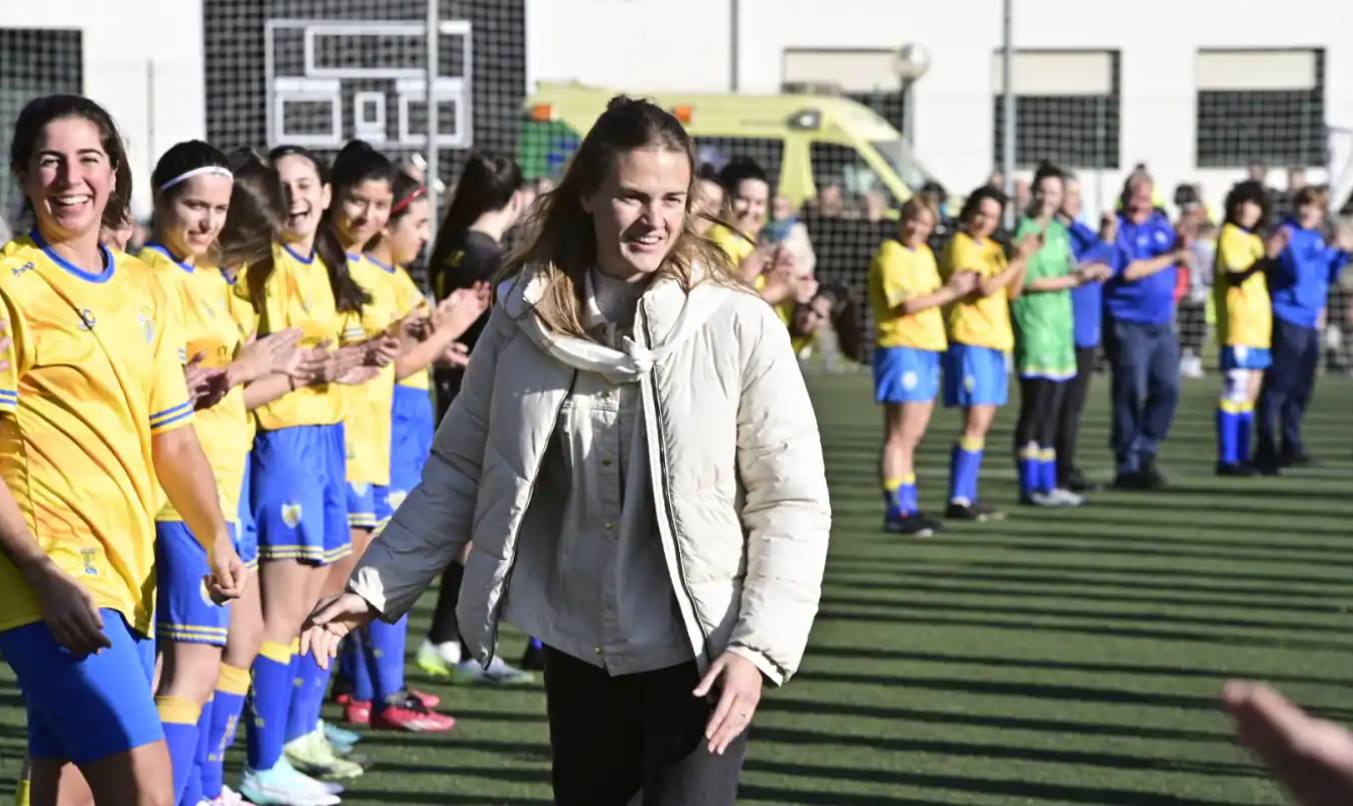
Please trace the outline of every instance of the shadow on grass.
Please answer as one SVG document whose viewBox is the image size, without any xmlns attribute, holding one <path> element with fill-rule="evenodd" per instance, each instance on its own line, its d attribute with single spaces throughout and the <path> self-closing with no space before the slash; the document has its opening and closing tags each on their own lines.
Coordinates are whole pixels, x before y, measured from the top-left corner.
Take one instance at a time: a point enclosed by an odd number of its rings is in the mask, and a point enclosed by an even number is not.
<svg viewBox="0 0 1353 806">
<path fill-rule="evenodd" d="M 1001 630 L 1017 630 L 1084 635 L 1233 646 L 1296 649 L 1353 654 L 1353 643 L 1309 640 L 1297 638 L 1265 638 L 1203 632 L 1169 631 L 1117 626 L 1110 627 L 1089 623 L 1077 623 L 1049 624 L 1024 621 L 952 617 L 942 613 L 913 616 L 890 613 L 823 610 L 817 615 L 817 622 L 856 622 L 882 624 L 908 624 L 933 627 L 939 625 L 962 626 Z"/>
<path fill-rule="evenodd" d="M 874 660 L 969 665 L 985 668 L 1007 668 L 1113 674 L 1215 680 L 1233 677 L 1261 679 L 1271 682 L 1322 685 L 1344 688 L 1353 688 L 1353 682 L 1345 678 L 1331 678 L 1282 673 L 1262 673 L 1239 670 L 1220 670 L 1195 667 L 1186 668 L 1138 663 L 1133 664 L 1080 662 L 988 656 L 981 656 L 875 648 L 867 648 L 811 644 L 807 655 L 812 658 L 826 657 L 850 660 Z"/>
<path fill-rule="evenodd" d="M 842 746 L 902 753 L 922 753 L 958 757 L 969 757 L 1155 772 L 1175 772 L 1224 778 L 1247 777 L 1264 778 L 1263 771 L 1249 764 L 1149 757 L 1126 753 L 1110 753 L 1067 749 L 1063 750 L 966 741 L 947 741 L 839 734 L 815 731 L 768 728 L 755 728 L 751 739 L 757 742 L 777 742 L 801 747 L 807 745 Z"/>
<path fill-rule="evenodd" d="M 1015 606 L 1003 603 L 981 604 L 942 600 L 938 597 L 930 601 L 905 596 L 848 596 L 832 593 L 821 597 L 822 607 L 896 608 L 907 611 L 937 611 L 949 613 L 995 613 L 1034 618 L 1078 618 L 1115 622 L 1225 628 L 1261 631 L 1299 632 L 1305 634 L 1348 635 L 1348 624 L 1319 624 L 1306 621 L 1228 618 L 1181 614 L 1149 610 L 1121 611 L 1074 609 L 1054 606 L 1038 607 L 1027 605 Z M 1327 615 L 1339 616 L 1342 612 L 1331 607 Z M 1150 603 L 1136 602 L 1138 608 Z"/>
<path fill-rule="evenodd" d="M 897 786 L 928 787 L 966 793 L 983 793 L 1009 798 L 1024 798 L 1109 806 L 1232 806 L 1229 802 L 1151 793 L 1127 789 L 1059 784 L 1007 779 L 974 778 L 966 776 L 887 771 L 853 767 L 799 764 L 748 759 L 745 765 L 746 770 L 771 774 L 874 783 Z"/>
<path fill-rule="evenodd" d="M 1038 718 L 926 710 L 882 705 L 861 705 L 849 703 L 828 703 L 799 699 L 783 699 L 772 696 L 762 701 L 758 709 L 765 712 L 815 716 L 868 718 L 939 725 L 950 725 L 994 729 L 1023 730 L 1089 736 L 1108 736 L 1182 742 L 1230 744 L 1230 733 L 1184 729 Z"/>
<path fill-rule="evenodd" d="M 829 590 L 837 586 L 855 591 L 919 592 L 959 596 L 1028 598 L 1057 601 L 1114 603 L 1131 606 L 1150 605 L 1223 609 L 1227 608 L 1313 614 L 1342 614 L 1343 607 L 1332 602 L 1325 604 L 1310 604 L 1265 601 L 1254 598 L 1209 598 L 1172 596 L 1155 591 L 1148 594 L 1128 595 L 1078 589 L 1065 591 L 1050 590 L 1030 582 L 1027 587 L 952 584 L 953 576 L 946 574 L 943 581 L 936 581 L 934 576 L 911 575 L 903 573 L 901 578 L 883 582 L 873 575 L 867 578 L 845 577 L 841 574 L 830 574 L 827 581 Z M 1007 584 L 1017 584 L 1022 581 L 1008 578 L 996 578 Z M 1070 586 L 1064 580 L 1061 586 Z"/>
</svg>

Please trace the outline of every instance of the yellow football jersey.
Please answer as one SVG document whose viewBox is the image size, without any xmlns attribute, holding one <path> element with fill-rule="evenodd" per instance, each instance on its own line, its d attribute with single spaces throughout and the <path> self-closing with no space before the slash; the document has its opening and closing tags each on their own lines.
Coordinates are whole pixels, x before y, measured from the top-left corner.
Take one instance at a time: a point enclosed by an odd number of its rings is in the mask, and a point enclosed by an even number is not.
<svg viewBox="0 0 1353 806">
<path fill-rule="evenodd" d="M 959 300 L 947 307 L 946 313 L 949 341 L 1010 352 L 1014 344 L 1007 291 L 1003 286 L 989 296 Z M 977 272 L 981 280 L 1000 274 L 1007 266 L 1006 256 L 1000 244 L 991 239 L 979 243 L 966 233 L 959 232 L 944 249 L 943 270 L 946 281 L 957 270 L 969 270 Z"/>
<path fill-rule="evenodd" d="M 1271 302 L 1264 273 L 1259 271 L 1237 283 L 1234 278 L 1238 274 L 1243 273 L 1265 258 L 1266 252 L 1262 238 L 1230 222 L 1222 227 L 1217 244 L 1213 292 L 1217 313 L 1218 343 L 1225 346 L 1243 346 L 1257 348 L 1269 348 L 1271 343 L 1272 319 Z"/>
<path fill-rule="evenodd" d="M 388 278 L 393 285 L 399 319 L 421 308 L 427 313 L 427 299 L 404 267 L 387 267 L 374 260 L 378 266 L 386 269 Z M 398 382 L 399 385 L 420 390 L 429 390 L 431 371 L 429 367 L 415 372 Z"/>
<path fill-rule="evenodd" d="M 26 236 L 11 243 L 0 257 L 0 292 L 12 345 L 5 355 L 10 367 L 0 372 L 0 475 L 15 496 L 30 532 L 57 565 L 80 581 L 99 607 L 116 609 L 140 632 L 149 634 L 155 603 L 154 521 L 160 494 L 152 458 L 152 437 L 194 422 L 179 352 L 183 344 L 172 306 L 151 269 L 132 256 L 104 250 L 105 267 L 94 275 L 65 261 L 36 237 Z M 43 619 L 39 602 L 15 566 L 0 554 L 0 631 Z"/>
<path fill-rule="evenodd" d="M 755 240 L 750 239 L 721 223 L 715 223 L 708 232 L 707 237 L 728 255 L 735 270 L 756 248 Z"/>
<path fill-rule="evenodd" d="M 350 482 L 389 485 L 390 449 L 394 384 L 394 367 L 392 363 L 381 369 L 376 378 L 364 384 L 339 386 L 349 400 L 344 431 L 347 451 L 347 477 Z M 386 332 L 401 316 L 393 280 L 393 271 L 388 271 L 366 257 L 350 255 L 348 264 L 351 276 L 371 296 L 371 301 L 363 307 L 360 315 L 344 313 L 344 344 L 360 343 Z"/>
<path fill-rule="evenodd" d="M 274 268 L 266 283 L 264 304 L 258 312 L 257 332 L 261 336 L 295 327 L 302 329 L 302 346 L 311 348 L 327 341 L 329 350 L 337 348 L 341 342 L 343 322 L 337 309 L 326 266 L 321 258 L 313 254 L 307 258 L 298 254 L 285 244 L 277 244 L 273 249 Z M 300 425 L 329 425 L 344 420 L 346 397 L 334 386 L 308 386 L 297 389 L 255 410 L 259 427 L 271 430 Z M 248 300 L 248 283 L 242 280 L 235 284 L 235 293 Z"/>
<path fill-rule="evenodd" d="M 889 239 L 883 243 L 871 262 L 868 277 L 869 298 L 875 321 L 876 343 L 878 347 L 907 347 L 924 350 L 943 351 L 947 346 L 943 317 L 939 307 L 932 307 L 908 316 L 895 316 L 893 309 L 909 300 L 933 293 L 941 288 L 942 284 L 934 255 L 928 246 L 923 244 L 913 251 L 894 239 Z"/>
<path fill-rule="evenodd" d="M 228 299 L 229 312 L 239 332 L 242 344 L 246 343 L 257 336 L 258 320 L 257 313 L 250 302 L 241 295 L 247 287 L 242 285 L 247 267 L 241 267 L 239 271 L 232 276 L 223 270 L 222 277 L 231 289 Z M 246 454 L 252 443 L 257 430 L 257 418 L 254 412 L 246 410 Z"/>
<path fill-rule="evenodd" d="M 232 313 L 232 288 L 220 270 L 212 265 L 193 266 L 179 261 L 163 246 L 151 243 L 138 255 L 142 261 L 158 274 L 168 292 L 177 296 L 177 309 L 187 357 L 202 356 L 202 366 L 209 368 L 224 367 L 234 360 L 244 339 Z M 228 521 L 236 520 L 246 457 L 252 436 L 244 401 L 243 386 L 235 386 L 216 406 L 196 412 L 194 428 L 216 478 L 221 509 Z M 183 521 L 172 505 L 167 503 L 157 516 L 158 521 Z"/>
</svg>

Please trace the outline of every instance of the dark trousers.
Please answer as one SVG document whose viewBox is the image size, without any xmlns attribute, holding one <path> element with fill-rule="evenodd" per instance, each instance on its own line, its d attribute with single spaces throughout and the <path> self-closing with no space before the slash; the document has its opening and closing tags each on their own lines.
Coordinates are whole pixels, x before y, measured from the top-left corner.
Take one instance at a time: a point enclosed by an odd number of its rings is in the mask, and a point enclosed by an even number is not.
<svg viewBox="0 0 1353 806">
<path fill-rule="evenodd" d="M 718 806 L 734 804 L 747 740 L 746 732 L 720 756 L 709 753 L 704 733 L 715 699 L 691 696 L 699 680 L 695 661 L 657 671 L 613 677 L 603 670 L 546 646 L 544 676 L 553 760 L 552 773 L 555 803 L 561 806 L 626 806 L 640 791 L 643 806 Z"/>
<path fill-rule="evenodd" d="M 1301 431 L 1301 422 L 1313 391 L 1320 352 L 1319 333 L 1316 329 L 1303 327 L 1274 317 L 1271 350 L 1273 363 L 1265 372 L 1256 411 L 1258 442 L 1256 459 L 1263 462 L 1272 462 L 1283 456 L 1294 456 L 1304 453 Z M 1281 447 L 1275 433 L 1275 424 L 1281 428 Z"/>
<path fill-rule="evenodd" d="M 1057 421 L 1056 449 L 1057 453 L 1059 486 L 1066 486 L 1066 482 L 1079 471 L 1076 462 L 1077 444 L 1081 421 L 1095 367 L 1097 347 L 1078 347 L 1076 351 L 1077 375 L 1067 383 Z"/>
<path fill-rule="evenodd" d="M 1106 330 L 1106 345 L 1111 366 L 1112 445 L 1119 474 L 1140 471 L 1143 456 L 1156 454 L 1171 425 L 1179 394 L 1179 350 L 1176 336 L 1170 324 L 1148 324 L 1110 319 Z"/>
<path fill-rule="evenodd" d="M 1035 443 L 1041 448 L 1054 448 L 1058 419 L 1062 406 L 1062 402 L 1068 383 L 1040 378 L 1021 378 L 1019 382 L 1021 393 L 1021 406 L 1014 433 L 1015 449 L 1016 453 L 1031 443 Z"/>
</svg>

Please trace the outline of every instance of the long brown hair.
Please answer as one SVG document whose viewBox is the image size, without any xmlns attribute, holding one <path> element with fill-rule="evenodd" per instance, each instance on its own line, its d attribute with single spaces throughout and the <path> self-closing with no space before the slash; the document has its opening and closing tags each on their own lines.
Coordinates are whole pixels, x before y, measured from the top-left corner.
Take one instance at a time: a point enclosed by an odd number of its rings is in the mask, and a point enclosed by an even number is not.
<svg viewBox="0 0 1353 806">
<path fill-rule="evenodd" d="M 579 146 L 557 188 L 539 199 L 525 245 L 508 259 L 500 278 L 517 277 L 528 266 L 537 266 L 548 275 L 548 287 L 534 311 L 546 327 L 556 333 L 585 337 L 581 314 L 585 273 L 596 263 L 597 251 L 592 218 L 582 207 L 582 198 L 596 191 L 615 165 L 618 153 L 647 148 L 657 148 L 686 155 L 693 183 L 697 175 L 693 142 L 676 118 L 650 101 L 616 95 Z M 696 233 L 688 195 L 682 230 L 658 273 L 676 278 L 687 292 L 702 278 L 734 286 L 740 285 L 724 252 Z M 704 277 L 696 277 L 695 266 L 704 271 Z"/>
<path fill-rule="evenodd" d="M 248 266 L 247 284 L 250 300 L 258 311 L 265 311 L 265 284 L 273 269 L 273 245 L 281 237 L 286 211 L 285 195 L 277 171 L 266 158 L 252 149 L 242 148 L 230 155 L 230 166 L 234 176 L 230 205 L 225 223 L 217 240 L 222 268 L 230 272 L 237 278 L 239 270 Z"/>
</svg>

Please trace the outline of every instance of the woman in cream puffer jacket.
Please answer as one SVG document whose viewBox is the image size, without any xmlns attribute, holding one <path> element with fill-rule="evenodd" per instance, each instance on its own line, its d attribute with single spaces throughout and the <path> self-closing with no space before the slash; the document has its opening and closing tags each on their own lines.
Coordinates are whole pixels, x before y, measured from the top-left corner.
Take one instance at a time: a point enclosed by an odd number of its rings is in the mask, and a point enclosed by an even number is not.
<svg viewBox="0 0 1353 806">
<path fill-rule="evenodd" d="M 616 99 L 589 134 L 536 225 L 535 241 L 497 289 L 494 309 L 468 367 L 462 388 L 438 431 L 421 483 L 406 499 L 352 574 L 348 593 L 320 602 L 301 640 L 325 662 L 342 636 L 376 616 L 398 620 L 448 564 L 469 550 L 457 614 L 463 640 L 482 663 L 490 662 L 505 611 L 522 628 L 548 627 L 598 603 L 597 591 L 546 583 L 560 569 L 621 568 L 648 552 L 662 591 L 624 590 L 594 618 L 607 641 L 615 637 L 614 607 L 647 609 L 623 614 L 621 624 L 668 625 L 675 642 L 657 655 L 687 660 L 676 668 L 654 662 L 631 676 L 597 651 L 568 655 L 546 648 L 546 687 L 555 760 L 554 789 L 559 803 L 624 803 L 637 786 L 652 803 L 732 803 L 748 725 L 765 680 L 781 685 L 799 666 L 818 605 L 831 521 L 817 421 L 785 328 L 768 305 L 733 277 L 715 249 L 695 236 L 685 201 L 694 162 L 690 141 L 673 117 L 647 102 Z M 580 468 L 561 486 L 553 451 L 579 402 L 611 406 L 614 396 L 631 403 L 634 456 L 623 496 L 643 495 L 646 517 L 621 520 L 618 538 L 607 518 L 604 535 L 576 534 L 575 519 L 531 517 L 534 509 L 583 495 L 583 509 L 594 506 L 595 490 L 579 490 Z M 595 285 L 635 290 L 616 332 Z M 641 729 L 631 736 L 596 710 L 642 711 Z M 597 766 L 598 760 L 633 756 L 632 775 Z M 575 465 L 599 462 L 600 449 L 584 449 L 570 459 Z M 598 705 L 580 717 L 569 705 L 590 698 Z M 612 683 L 642 678 L 643 696 Z M 623 646 L 643 645 L 644 636 L 617 636 Z M 585 227 L 581 261 L 572 239 Z M 691 737 L 689 702 L 700 720 Z M 654 717 L 653 700 L 672 703 Z"/>
</svg>

